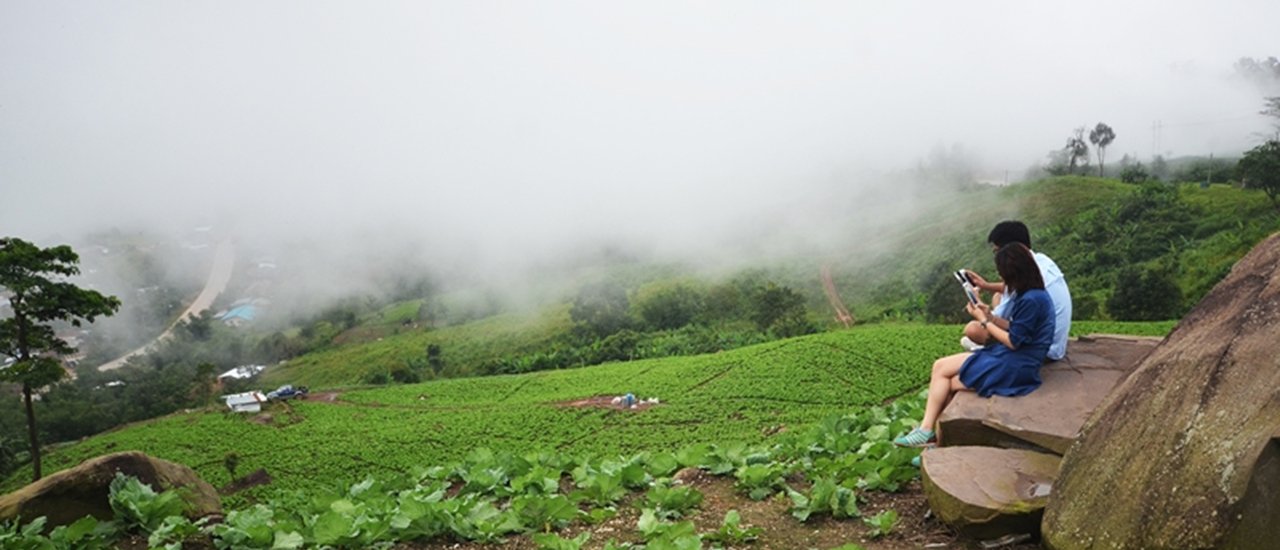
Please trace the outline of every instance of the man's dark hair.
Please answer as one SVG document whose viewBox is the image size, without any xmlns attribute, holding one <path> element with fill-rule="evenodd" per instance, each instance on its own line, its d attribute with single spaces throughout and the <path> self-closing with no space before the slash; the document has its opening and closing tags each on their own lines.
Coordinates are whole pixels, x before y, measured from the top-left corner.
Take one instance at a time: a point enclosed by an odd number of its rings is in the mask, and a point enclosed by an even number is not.
<svg viewBox="0 0 1280 550">
<path fill-rule="evenodd" d="M 1045 285 L 1038 266 L 1029 248 L 1020 243 L 1014 242 L 1003 246 L 995 253 L 995 261 L 998 272 L 1005 285 L 1006 289 L 1020 294 L 1026 290 L 1035 289 L 1044 289 Z"/>
<path fill-rule="evenodd" d="M 988 243 L 1001 247 L 1014 242 L 1020 243 L 1031 249 L 1029 231 L 1024 222 L 1013 220 L 999 222 L 990 232 L 987 238 Z"/>
</svg>

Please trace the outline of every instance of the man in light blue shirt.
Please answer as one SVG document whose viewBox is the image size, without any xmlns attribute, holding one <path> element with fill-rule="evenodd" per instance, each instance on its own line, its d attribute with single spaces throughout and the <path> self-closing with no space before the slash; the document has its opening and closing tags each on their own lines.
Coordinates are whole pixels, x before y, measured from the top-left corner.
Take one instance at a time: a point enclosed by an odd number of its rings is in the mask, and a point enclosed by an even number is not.
<svg viewBox="0 0 1280 550">
<path fill-rule="evenodd" d="M 1059 360 L 1066 356 L 1067 339 L 1071 324 L 1072 304 L 1070 292 L 1063 273 L 1052 259 L 1040 252 L 1032 252 L 1040 271 L 1047 291 L 1054 304 L 1055 323 L 1054 338 L 1048 353 L 1048 360 Z M 989 282 L 973 271 L 968 271 L 974 285 L 993 294 L 993 322 L 1007 330 L 1009 322 L 1005 315 L 1013 296 L 1007 293 L 1002 282 Z M 1029 230 L 1021 221 L 1002 221 L 993 228 L 987 237 L 994 251 L 1011 242 L 1019 242 L 1031 249 Z M 965 335 L 961 340 L 962 345 L 969 349 L 981 347 L 987 343 L 987 331 L 976 322 L 970 322 L 965 329 Z"/>
</svg>

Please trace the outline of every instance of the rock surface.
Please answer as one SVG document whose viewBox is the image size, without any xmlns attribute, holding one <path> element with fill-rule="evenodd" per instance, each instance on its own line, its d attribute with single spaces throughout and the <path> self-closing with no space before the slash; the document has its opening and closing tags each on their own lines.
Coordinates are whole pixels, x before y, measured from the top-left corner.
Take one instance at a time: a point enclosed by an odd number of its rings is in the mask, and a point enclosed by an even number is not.
<svg viewBox="0 0 1280 550">
<path fill-rule="evenodd" d="M 55 473 L 16 491 L 0 497 L 0 521 L 20 517 L 25 521 L 46 515 L 50 526 L 68 524 L 86 515 L 92 515 L 100 519 L 112 519 L 113 513 L 108 502 L 109 486 L 117 471 L 135 477 L 159 491 L 177 488 L 188 504 L 188 517 L 195 518 L 221 514 L 220 500 L 214 488 L 202 479 L 189 467 L 149 456 L 139 452 L 120 452 L 90 459 L 73 468 Z"/>
<path fill-rule="evenodd" d="M 1059 468 L 1060 458 L 1055 455 L 1023 450 L 974 447 L 941 447 L 925 451 L 922 456 L 922 474 L 924 490 L 930 507 L 940 519 L 966 535 L 981 539 L 989 539 L 1011 534 L 1038 533 L 1042 515 Z"/>
<path fill-rule="evenodd" d="M 1043 521 L 1044 543 L 1051 548 L 1274 548 L 1276 525 L 1280 525 L 1280 350 L 1280 237 L 1277 233 L 1258 245 L 1185 317 L 1173 331 L 1097 409 L 1063 459 L 1062 470 Z"/>
<path fill-rule="evenodd" d="M 939 417 L 939 441 L 942 446 L 968 446 L 975 445 L 1036 450 L 1062 455 L 1074 440 L 1089 415 L 1115 387 L 1161 341 L 1156 338 L 1129 337 L 1094 335 L 1070 342 L 1066 359 L 1045 366 L 1042 370 L 1043 386 L 1030 394 L 1013 398 L 997 396 L 983 398 L 969 392 L 959 393 Z"/>
</svg>

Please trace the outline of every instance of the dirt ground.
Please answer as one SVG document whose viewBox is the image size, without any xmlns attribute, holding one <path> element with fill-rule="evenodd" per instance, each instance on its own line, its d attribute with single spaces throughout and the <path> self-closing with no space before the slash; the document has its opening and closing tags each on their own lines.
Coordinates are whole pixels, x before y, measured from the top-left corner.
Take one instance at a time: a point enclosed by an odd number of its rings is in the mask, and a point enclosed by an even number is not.
<svg viewBox="0 0 1280 550">
<path fill-rule="evenodd" d="M 649 402 L 638 401 L 629 408 L 620 403 L 616 404 L 612 402 L 616 396 L 593 396 L 593 397 L 556 403 L 555 405 L 560 407 L 575 408 L 596 408 L 622 410 L 637 411 L 641 411 L 661 405 Z"/>
<path fill-rule="evenodd" d="M 887 509 L 895 510 L 899 516 L 898 524 L 889 535 L 879 538 L 870 538 L 871 528 L 858 519 L 835 520 L 828 517 L 816 517 L 802 524 L 788 513 L 789 499 L 772 498 L 756 502 L 735 491 L 732 477 L 716 476 L 698 471 L 692 475 L 679 476 L 688 485 L 696 488 L 705 495 L 700 509 L 687 518 L 694 522 L 700 533 L 718 529 L 727 511 L 737 509 L 742 518 L 742 527 L 759 526 L 765 530 L 755 542 L 741 548 L 776 550 L 828 549 L 852 542 L 870 550 L 894 550 L 923 548 L 980 549 L 979 542 L 963 538 L 931 516 L 918 480 L 898 493 L 867 492 L 860 508 L 863 515 L 869 517 Z M 574 524 L 558 534 L 569 539 L 585 531 L 592 531 L 592 536 L 584 548 L 599 549 L 609 540 L 643 542 L 635 529 L 641 511 L 631 503 L 641 494 L 631 494 L 618 507 L 619 515 L 597 526 Z M 499 548 L 536 550 L 537 546 L 529 536 L 515 536 L 498 546 L 447 540 L 427 543 L 403 543 L 394 547 L 398 550 L 475 550 Z M 1038 548 L 1035 544 L 1024 543 L 1000 547 L 1009 550 L 1023 550 Z"/>
</svg>

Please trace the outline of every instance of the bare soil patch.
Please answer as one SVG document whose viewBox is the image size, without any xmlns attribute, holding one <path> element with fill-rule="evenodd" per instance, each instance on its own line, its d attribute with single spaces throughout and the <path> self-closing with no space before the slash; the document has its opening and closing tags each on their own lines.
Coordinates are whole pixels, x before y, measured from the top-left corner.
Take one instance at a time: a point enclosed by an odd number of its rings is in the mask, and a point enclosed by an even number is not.
<svg viewBox="0 0 1280 550">
<path fill-rule="evenodd" d="M 326 392 L 310 392 L 303 396 L 302 399 L 308 401 L 314 401 L 332 403 L 338 402 L 338 399 L 342 393 L 338 391 L 328 391 Z"/>
<path fill-rule="evenodd" d="M 265 469 L 261 468 L 251 473 L 238 479 L 218 489 L 218 493 L 223 496 L 230 495 L 257 486 L 270 484 L 273 480 Z"/>
<path fill-rule="evenodd" d="M 570 408 L 595 408 L 621 410 L 636 411 L 646 410 L 660 404 L 638 401 L 629 408 L 621 403 L 613 403 L 613 399 L 618 396 L 607 395 L 605 396 L 594 396 L 576 400 L 558 402 L 554 404 L 559 407 Z"/>
</svg>

